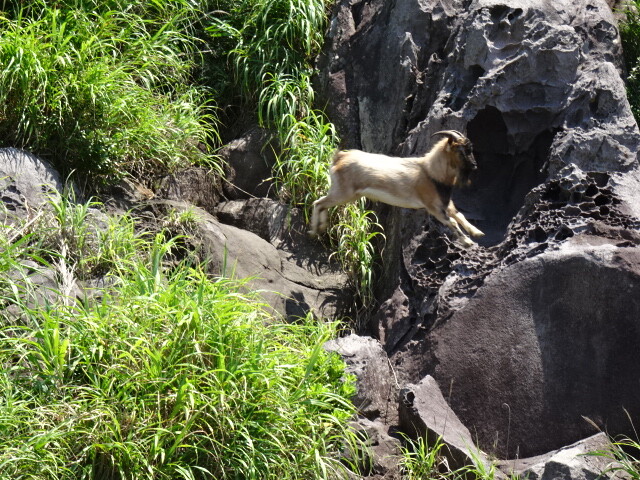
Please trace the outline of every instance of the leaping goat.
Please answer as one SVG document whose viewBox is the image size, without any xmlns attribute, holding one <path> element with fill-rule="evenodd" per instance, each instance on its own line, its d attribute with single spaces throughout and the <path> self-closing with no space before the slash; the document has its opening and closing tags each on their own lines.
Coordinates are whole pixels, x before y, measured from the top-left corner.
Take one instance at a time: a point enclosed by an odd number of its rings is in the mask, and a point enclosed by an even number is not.
<svg viewBox="0 0 640 480">
<path fill-rule="evenodd" d="M 483 232 L 471 225 L 467 220 L 456 208 L 451 199 L 452 187 L 470 184 L 470 174 L 478 168 L 472 152 L 471 142 L 459 132 L 454 130 L 438 131 L 432 136 L 441 135 L 445 136 L 423 157 L 402 158 L 351 150 L 336 152 L 330 172 L 331 185 L 328 194 L 314 202 L 310 234 L 316 235 L 326 229 L 327 217 L 327 208 L 354 201 L 362 196 L 394 206 L 417 209 L 424 208 L 440 222 L 449 228 L 466 248 L 476 244 L 461 230 L 460 226 L 472 237 L 484 236 Z"/>
</svg>

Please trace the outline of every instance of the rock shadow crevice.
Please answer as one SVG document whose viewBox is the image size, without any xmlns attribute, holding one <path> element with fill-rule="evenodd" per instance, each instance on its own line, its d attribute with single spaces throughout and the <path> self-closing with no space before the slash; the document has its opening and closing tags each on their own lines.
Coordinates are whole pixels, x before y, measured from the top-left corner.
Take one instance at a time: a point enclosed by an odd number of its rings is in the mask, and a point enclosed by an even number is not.
<svg viewBox="0 0 640 480">
<path fill-rule="evenodd" d="M 498 109 L 492 106 L 486 106 L 467 124 L 467 135 L 474 145 L 474 152 L 479 168 L 470 188 L 457 191 L 454 200 L 456 204 L 486 235 L 478 242 L 484 246 L 493 246 L 504 240 L 509 225 L 524 203 L 525 196 L 534 188 L 546 180 L 545 164 L 548 158 L 555 133 L 553 129 L 543 130 L 531 140 L 524 142 L 509 133 L 504 116 Z"/>
</svg>

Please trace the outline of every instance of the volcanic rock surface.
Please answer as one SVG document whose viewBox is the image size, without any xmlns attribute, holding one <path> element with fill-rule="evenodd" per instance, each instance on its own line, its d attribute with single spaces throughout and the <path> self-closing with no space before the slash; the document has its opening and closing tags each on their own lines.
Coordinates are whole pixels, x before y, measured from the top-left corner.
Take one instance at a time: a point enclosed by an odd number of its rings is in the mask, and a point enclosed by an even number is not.
<svg viewBox="0 0 640 480">
<path fill-rule="evenodd" d="M 595 433 L 585 417 L 612 434 L 631 432 L 624 410 L 639 418 L 640 388 L 634 373 L 640 368 L 640 177 L 638 163 L 640 135 L 626 99 L 618 28 L 610 7 L 604 0 L 572 1 L 472 0 L 423 0 L 412 2 L 389 2 L 382 0 L 341 0 L 335 5 L 326 48 L 319 61 L 318 86 L 332 121 L 337 124 L 345 147 L 397 156 L 420 155 L 430 149 L 434 131 L 453 128 L 468 134 L 480 169 L 471 188 L 454 192 L 454 202 L 471 222 L 486 233 L 479 246 L 465 251 L 423 212 L 376 206 L 386 237 L 377 291 L 380 304 L 373 312 L 366 333 L 378 338 L 389 356 L 400 383 L 419 383 L 427 374 L 435 377 L 453 409 L 483 448 L 503 458 L 536 455 L 567 445 Z"/>
</svg>

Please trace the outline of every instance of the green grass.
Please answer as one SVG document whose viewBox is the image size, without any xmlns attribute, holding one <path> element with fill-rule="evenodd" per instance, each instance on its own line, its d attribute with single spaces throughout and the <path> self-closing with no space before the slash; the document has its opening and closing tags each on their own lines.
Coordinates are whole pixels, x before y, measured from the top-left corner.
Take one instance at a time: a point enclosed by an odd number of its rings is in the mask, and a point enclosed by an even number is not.
<svg viewBox="0 0 640 480">
<path fill-rule="evenodd" d="M 623 48 L 625 65 L 627 72 L 627 94 L 632 111 L 636 121 L 640 122 L 640 12 L 640 0 L 633 0 L 628 2 L 624 10 L 625 18 L 619 25 Z"/>
<path fill-rule="evenodd" d="M 5 234 L 0 245 L 0 287 L 3 309 L 0 336 L 0 478 L 45 479 L 277 479 L 345 478 L 339 452 L 352 435 L 346 423 L 355 412 L 347 398 L 354 393 L 352 382 L 344 380 L 344 362 L 323 350 L 323 343 L 336 334 L 336 325 L 307 318 L 294 325 L 282 323 L 268 314 L 255 295 L 245 293 L 240 280 L 207 277 L 199 266 L 167 261 L 177 240 L 135 231 L 133 220 L 127 216 L 108 222 L 96 237 L 106 286 L 96 297 L 80 302 L 63 297 L 40 306 L 30 302 L 29 276 L 34 262 L 44 271 L 52 269 L 63 275 L 60 264 L 84 268 L 75 248 L 82 249 L 82 242 L 68 241 L 72 231 L 78 232 L 76 220 L 91 208 L 85 205 L 57 207 L 47 228 L 11 242 Z M 64 258 L 46 251 L 38 237 L 49 236 L 55 223 L 72 228 L 54 237 L 67 247 Z M 22 282 L 7 281 L 21 271 Z"/>
<path fill-rule="evenodd" d="M 493 480 L 496 476 L 496 470 L 494 465 L 485 466 L 479 457 L 470 452 L 475 464 L 455 468 L 449 464 L 446 451 L 448 447 L 440 437 L 430 444 L 426 437 L 419 437 L 414 440 L 404 437 L 405 444 L 402 450 L 401 467 L 405 480 Z"/>
<path fill-rule="evenodd" d="M 291 122 L 306 116 L 313 101 L 313 91 L 311 87 L 312 63 L 313 57 L 320 51 L 327 23 L 326 6 L 324 0 L 223 0 L 216 3 L 218 10 L 207 29 L 212 38 L 226 46 L 216 51 L 220 57 L 227 57 L 234 84 L 240 88 L 237 94 L 245 104 L 257 106 L 257 117 L 263 125 L 275 125 L 279 133 L 286 134 Z"/>
<path fill-rule="evenodd" d="M 405 445 L 402 450 L 403 454 L 401 464 L 404 475 L 407 480 L 412 480 L 439 479 L 446 478 L 450 471 L 445 456 L 440 451 L 447 446 L 439 439 L 430 446 L 424 437 L 420 437 L 414 441 L 405 437 Z"/>
<path fill-rule="evenodd" d="M 163 10 L 159 1 L 150 3 L 159 8 L 142 10 L 139 4 L 130 5 L 124 2 L 52 2 L 36 0 L 0 15 L 0 130 L 1 146 L 15 146 L 28 149 L 51 160 L 65 174 L 75 170 L 83 173 L 94 181 L 101 177 L 108 180 L 127 174 L 150 175 L 171 170 L 185 164 L 211 161 L 198 147 L 210 145 L 217 135 L 213 105 L 205 89 L 191 80 L 199 58 L 197 40 L 187 31 L 185 16 L 198 14 L 186 0 L 167 3 Z"/>
<path fill-rule="evenodd" d="M 608 452 L 598 452 L 598 454 L 606 457 L 612 460 L 615 464 L 605 473 L 609 473 L 621 475 L 630 480 L 640 480 L 640 442 L 629 437 L 623 437 L 614 441 L 612 451 Z"/>
</svg>

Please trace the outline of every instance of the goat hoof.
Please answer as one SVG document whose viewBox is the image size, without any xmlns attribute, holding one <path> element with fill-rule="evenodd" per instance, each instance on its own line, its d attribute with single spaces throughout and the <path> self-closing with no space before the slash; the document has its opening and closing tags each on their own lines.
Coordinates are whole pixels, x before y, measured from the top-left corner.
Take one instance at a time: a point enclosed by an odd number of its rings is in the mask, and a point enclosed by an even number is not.
<svg viewBox="0 0 640 480">
<path fill-rule="evenodd" d="M 470 248 L 477 245 L 474 241 L 469 238 L 465 237 L 460 239 L 460 242 L 464 248 Z"/>
</svg>

